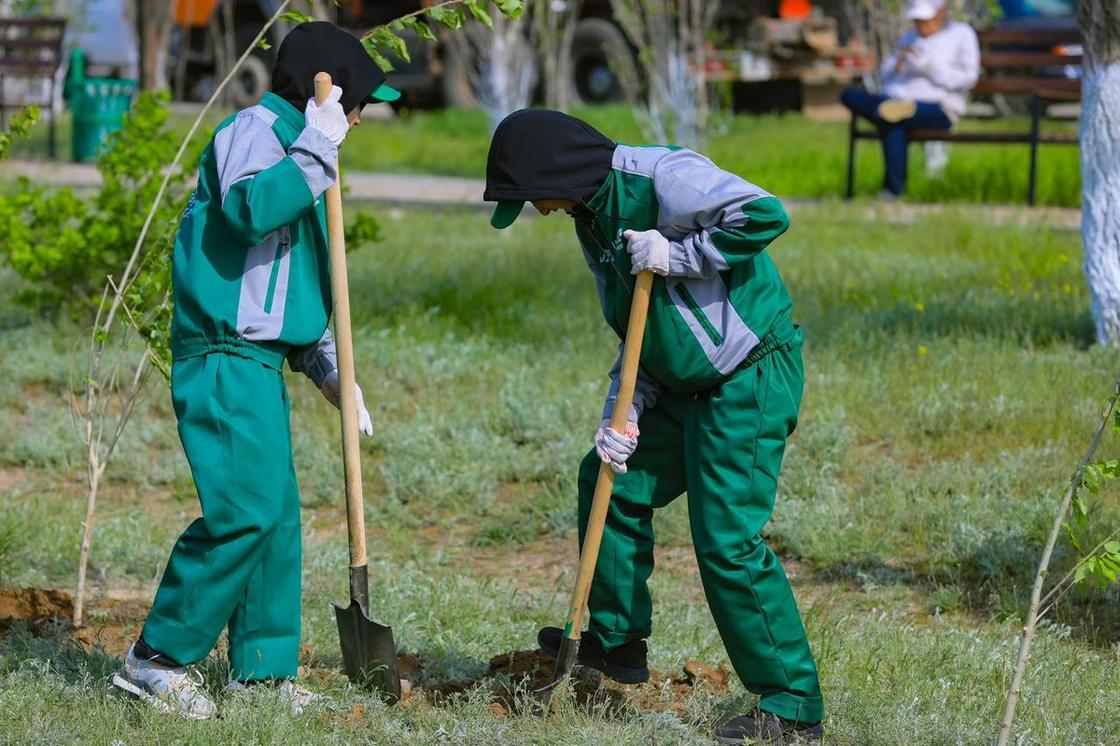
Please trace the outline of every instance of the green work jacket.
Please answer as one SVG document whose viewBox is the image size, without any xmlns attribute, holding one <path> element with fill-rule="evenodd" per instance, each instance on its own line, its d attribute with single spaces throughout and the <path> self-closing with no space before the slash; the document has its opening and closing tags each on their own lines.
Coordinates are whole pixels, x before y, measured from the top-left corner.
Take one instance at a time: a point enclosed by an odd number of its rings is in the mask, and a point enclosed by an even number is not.
<svg viewBox="0 0 1120 746">
<path fill-rule="evenodd" d="M 739 368 L 768 336 L 792 333 L 792 304 L 778 271 L 764 249 L 788 228 L 788 216 L 777 198 L 739 177 L 722 170 L 702 155 L 682 148 L 618 145 L 614 153 L 611 173 L 587 206 L 592 214 L 576 217 L 576 230 L 588 265 L 596 277 L 604 318 L 621 339 L 625 336 L 635 279 L 623 232 L 656 229 L 670 240 L 669 275 L 655 277 L 641 358 L 641 368 L 632 419 L 654 403 L 662 387 L 687 393 L 710 390 Z M 619 365 L 616 361 L 603 417 L 609 417 L 617 389 Z"/>
<path fill-rule="evenodd" d="M 175 304 L 172 325 L 172 356 L 177 360 L 218 351 L 240 355 L 280 370 L 286 357 L 293 369 L 306 373 L 318 386 L 335 367 L 334 343 L 327 327 L 331 309 L 328 243 L 322 194 L 336 179 L 337 147 L 320 131 L 305 126 L 304 115 L 287 102 L 270 92 L 256 105 L 235 114 L 220 124 L 201 157 L 198 185 L 181 220 L 174 247 L 172 273 Z"/>
</svg>

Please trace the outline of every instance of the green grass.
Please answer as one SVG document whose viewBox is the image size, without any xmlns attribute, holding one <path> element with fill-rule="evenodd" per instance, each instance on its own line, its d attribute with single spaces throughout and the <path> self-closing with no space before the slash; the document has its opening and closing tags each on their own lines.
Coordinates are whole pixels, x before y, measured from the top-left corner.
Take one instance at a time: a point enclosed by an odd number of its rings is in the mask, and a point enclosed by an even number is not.
<svg viewBox="0 0 1120 746">
<path fill-rule="evenodd" d="M 993 227 L 978 209 L 955 209 L 906 224 L 867 218 L 865 209 L 832 203 L 794 209 L 792 230 L 771 248 L 806 331 L 806 395 L 800 424 L 790 444 L 769 539 L 787 560 L 823 675 L 830 744 L 980 744 L 992 742 L 1014 655 L 1018 620 L 1055 499 L 1086 443 L 1115 369 L 1115 353 L 1093 347 L 1077 234 L 1036 225 Z M 561 619 L 573 573 L 575 469 L 595 427 L 616 342 L 599 318 L 594 289 L 564 218 L 527 219 L 498 234 L 479 212 L 378 209 L 386 241 L 351 254 L 358 371 L 377 429 L 363 449 L 375 611 L 393 624 L 400 647 L 424 657 L 424 683 L 479 674 L 492 654 L 531 647 L 536 627 Z M 338 665 L 336 632 L 326 602 L 344 598 L 346 558 L 334 410 L 299 376 L 290 376 L 296 457 L 305 508 L 304 621 L 308 674 L 334 704 L 310 717 L 294 720 L 273 701 L 229 702 L 227 718 L 198 726 L 169 720 L 106 694 L 103 678 L 117 663 L 104 653 L 80 651 L 62 637 L 33 638 L 18 632 L 0 644 L 0 731 L 16 742 L 221 742 L 241 737 L 263 742 L 603 744 L 707 743 L 714 723 L 751 705 L 738 683 L 727 696 L 701 690 L 686 703 L 684 715 L 582 708 L 565 699 L 556 717 L 491 713 L 484 686 L 454 704 L 391 711 L 348 689 L 332 673 Z M 71 587 L 81 512 L 81 446 L 70 424 L 66 399 L 79 327 L 52 325 L 0 302 L 0 403 L 0 577 L 6 584 Z M 112 592 L 136 598 L 138 622 L 174 536 L 197 511 L 165 391 L 156 389 L 139 410 L 101 498 L 92 557 L 95 610 Z M 1116 611 L 1108 596 L 1074 593 L 1038 640 L 1021 707 L 1019 744 L 1110 744 L 1120 730 Z M 655 667 L 672 672 L 690 658 L 726 664 L 689 552 L 684 497 L 658 515 L 659 559 L 651 656 Z M 1120 518 L 1113 490 L 1093 500 L 1094 520 L 1104 526 Z M 1063 543 L 1056 563 L 1068 567 L 1071 552 Z M 0 288 L 8 298 L 14 281 L 0 273 Z M 1102 455 L 1116 457 L 1117 443 L 1109 440 Z M 219 685 L 220 656 L 208 668 Z"/>
<path fill-rule="evenodd" d="M 843 194 L 847 157 L 847 122 L 817 122 L 792 114 L 784 116 L 730 116 L 713 124 L 707 153 L 722 167 L 739 174 L 783 197 L 834 198 Z M 368 120 L 352 132 L 342 153 L 343 167 L 361 170 L 483 178 L 490 133 L 486 117 L 479 111 L 448 109 L 410 112 L 392 121 Z M 927 178 L 922 147 L 911 147 L 907 199 L 918 202 L 1006 203 L 1019 205 L 1026 202 L 1029 149 L 1025 146 L 952 144 L 949 166 L 941 177 Z M 1037 201 L 1043 205 L 1078 206 L 1080 201 L 1079 149 L 1067 146 L 1042 146 L 1039 151 Z M 615 140 L 636 144 L 647 140 L 627 107 L 614 106 L 578 110 L 572 113 L 585 118 Z M 857 152 L 857 195 L 874 196 L 882 189 L 882 160 L 878 144 L 861 140 Z M 965 120 L 960 130 L 1028 131 L 1030 122 L 1022 116 L 990 121 Z M 13 146 L 13 155 L 44 157 L 46 124 L 41 122 L 33 131 L 32 137 Z M 69 154 L 69 117 L 60 117 L 60 153 Z M 185 132 L 193 118 L 176 112 L 171 121 Z M 1071 131 L 1075 124 L 1047 121 L 1043 130 Z M 223 117 L 217 113 L 209 119 L 213 125 Z"/>
</svg>

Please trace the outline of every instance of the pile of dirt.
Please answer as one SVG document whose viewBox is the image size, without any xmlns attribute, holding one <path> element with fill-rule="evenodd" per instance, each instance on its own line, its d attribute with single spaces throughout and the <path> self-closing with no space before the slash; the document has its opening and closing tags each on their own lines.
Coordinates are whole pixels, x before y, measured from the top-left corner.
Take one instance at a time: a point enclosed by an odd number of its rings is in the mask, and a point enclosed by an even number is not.
<svg viewBox="0 0 1120 746">
<path fill-rule="evenodd" d="M 73 599 L 71 595 L 61 590 L 53 589 L 21 588 L 0 591 L 0 636 L 18 622 L 26 622 L 33 631 L 40 629 L 54 620 L 67 622 L 71 619 L 73 610 Z"/>
<path fill-rule="evenodd" d="M 686 703 L 698 689 L 727 691 L 730 680 L 729 672 L 724 667 L 712 668 L 695 660 L 685 664 L 681 676 L 671 676 L 652 670 L 649 682 L 639 685 L 624 685 L 615 683 L 587 669 L 577 669 L 568 685 L 580 706 L 605 706 L 609 709 L 630 705 L 644 711 L 671 711 L 684 715 Z M 449 698 L 484 684 L 492 689 L 491 709 L 500 717 L 540 703 L 541 699 L 527 695 L 550 684 L 555 660 L 538 650 L 505 652 L 491 659 L 486 673 L 478 678 L 457 681 L 429 682 L 413 688 L 402 704 L 409 707 L 419 696 L 436 706 Z M 417 656 L 403 655 L 397 660 L 401 676 L 412 684 L 422 677 L 423 670 L 422 662 Z"/>
</svg>

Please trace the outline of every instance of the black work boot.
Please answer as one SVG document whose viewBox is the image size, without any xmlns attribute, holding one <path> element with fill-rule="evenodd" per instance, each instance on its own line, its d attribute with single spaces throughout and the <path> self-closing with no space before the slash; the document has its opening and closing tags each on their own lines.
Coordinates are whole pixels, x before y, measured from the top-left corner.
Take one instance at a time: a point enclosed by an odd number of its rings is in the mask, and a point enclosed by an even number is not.
<svg viewBox="0 0 1120 746">
<path fill-rule="evenodd" d="M 823 736 L 823 727 L 821 723 L 803 723 L 783 718 L 771 713 L 756 708 L 750 712 L 732 719 L 717 728 L 714 734 L 718 743 L 733 746 L 746 743 L 773 744 L 781 745 L 819 742 Z"/>
<path fill-rule="evenodd" d="M 647 662 L 647 646 L 645 640 L 637 640 L 626 643 L 608 652 L 604 651 L 601 641 L 594 633 L 584 633 L 581 638 L 578 657 L 579 664 L 598 670 L 614 681 L 626 684 L 634 684 L 643 683 L 649 680 L 650 674 Z M 562 629 L 555 627 L 544 627 L 538 634 L 538 643 L 541 651 L 552 657 L 557 657 L 563 635 Z"/>
</svg>

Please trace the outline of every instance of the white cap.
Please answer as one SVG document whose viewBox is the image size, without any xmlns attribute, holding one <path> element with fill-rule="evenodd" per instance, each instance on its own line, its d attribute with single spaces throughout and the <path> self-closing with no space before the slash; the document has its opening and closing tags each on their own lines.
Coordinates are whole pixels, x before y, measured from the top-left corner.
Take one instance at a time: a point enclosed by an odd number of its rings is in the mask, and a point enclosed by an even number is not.
<svg viewBox="0 0 1120 746">
<path fill-rule="evenodd" d="M 941 10 L 945 4 L 944 0 L 909 0 L 906 16 L 907 20 L 927 21 L 935 17 Z"/>
</svg>

